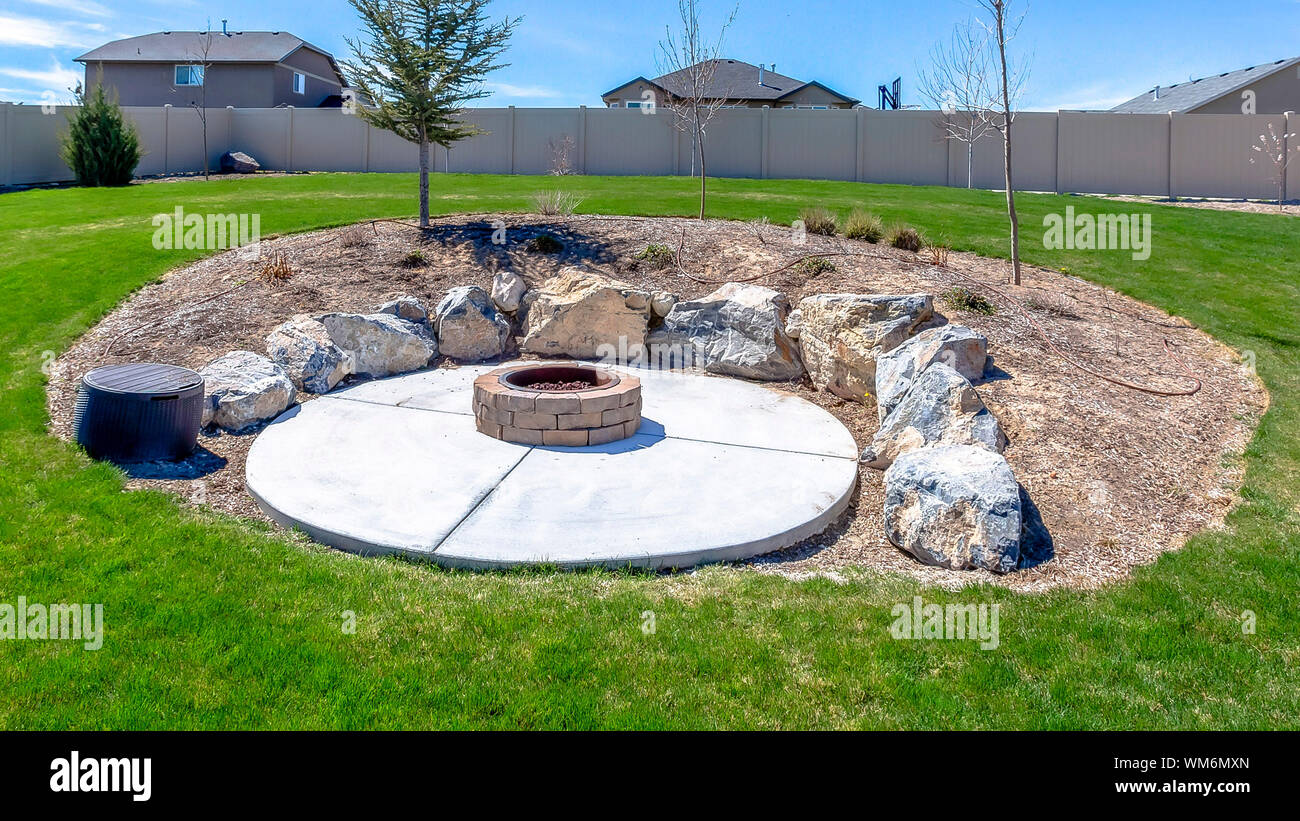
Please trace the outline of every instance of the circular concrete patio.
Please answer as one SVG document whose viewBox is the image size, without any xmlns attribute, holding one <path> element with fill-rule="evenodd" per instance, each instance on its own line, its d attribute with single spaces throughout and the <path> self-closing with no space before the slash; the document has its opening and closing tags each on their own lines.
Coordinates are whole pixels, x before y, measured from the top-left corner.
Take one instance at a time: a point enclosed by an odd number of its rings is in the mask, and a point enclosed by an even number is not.
<svg viewBox="0 0 1300 821">
<path fill-rule="evenodd" d="M 531 446 L 499 441 L 476 431 L 471 398 L 474 379 L 497 365 L 433 370 L 349 387 L 290 410 L 261 433 L 247 457 L 247 488 L 268 515 L 284 526 L 299 528 L 319 542 L 361 554 L 401 554 L 455 567 L 490 568 L 535 565 L 669 568 L 746 558 L 791 546 L 824 530 L 843 513 L 857 479 L 857 447 L 845 427 L 827 412 L 799 398 L 742 381 L 700 375 L 619 369 L 637 375 L 643 382 L 643 421 L 635 436 L 611 444 L 578 448 Z"/>
</svg>

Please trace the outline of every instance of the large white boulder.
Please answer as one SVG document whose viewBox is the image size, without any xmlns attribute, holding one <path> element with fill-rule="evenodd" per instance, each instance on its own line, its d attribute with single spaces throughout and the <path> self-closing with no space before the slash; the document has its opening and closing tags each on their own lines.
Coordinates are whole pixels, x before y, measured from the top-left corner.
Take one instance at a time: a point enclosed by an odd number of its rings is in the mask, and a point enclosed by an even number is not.
<svg viewBox="0 0 1300 821">
<path fill-rule="evenodd" d="M 1018 484 L 1005 457 L 984 448 L 965 445 L 937 445 L 902 454 L 884 474 L 885 493 L 884 516 L 887 536 L 891 542 L 924 563 L 958 570 L 981 568 L 997 573 L 1008 573 L 1019 565 L 1022 528 L 1022 509 Z"/>
<path fill-rule="evenodd" d="M 1007 440 L 995 416 L 990 412 L 969 380 L 944 363 L 933 363 L 913 383 L 912 387 L 885 420 L 862 455 L 861 462 L 871 468 L 885 471 L 901 454 L 923 447 L 944 444 L 971 445 L 1000 453 L 1006 448 Z"/>
<path fill-rule="evenodd" d="M 790 308 L 787 298 L 772 289 L 750 284 L 729 283 L 701 299 L 677 302 L 665 318 L 662 327 L 651 334 L 650 346 L 677 346 L 683 349 L 686 361 L 709 372 L 759 380 L 784 381 L 798 379 L 804 374 L 797 345 L 787 334 L 785 327 Z"/>
<path fill-rule="evenodd" d="M 388 313 L 364 314 L 337 313 L 324 315 L 318 318 L 326 329 L 332 342 L 350 357 L 355 373 L 375 377 L 389 376 L 425 368 L 438 353 L 437 343 L 429 329 L 425 325 L 404 320 Z"/>
<path fill-rule="evenodd" d="M 200 371 L 205 383 L 202 423 L 205 427 L 213 424 L 232 432 L 240 432 L 275 418 L 292 404 L 296 397 L 296 390 L 288 374 L 281 366 L 258 354 L 247 351 L 235 351 L 212 361 Z"/>
<path fill-rule="evenodd" d="M 477 362 L 501 356 L 506 350 L 511 330 L 509 321 L 498 312 L 489 294 L 477 285 L 453 288 L 436 306 L 433 317 L 440 353 L 460 362 Z"/>
<path fill-rule="evenodd" d="M 628 351 L 644 344 L 650 315 L 648 293 L 621 282 L 570 267 L 527 293 L 523 301 L 523 337 L 520 348 L 525 352 L 550 356 L 559 355 L 582 359 L 595 359 L 602 345 Z"/>
<path fill-rule="evenodd" d="M 333 343 L 324 325 L 310 316 L 297 315 L 272 331 L 267 338 L 267 350 L 269 358 L 284 368 L 296 388 L 314 394 L 324 394 L 334 388 L 348 373 L 346 357 L 341 349 Z"/>
<path fill-rule="evenodd" d="M 879 420 L 883 421 L 911 387 L 913 380 L 935 362 L 945 363 L 972 382 L 981 378 L 987 363 L 987 339 L 965 326 L 947 325 L 923 331 L 877 359 L 875 386 Z"/>
<path fill-rule="evenodd" d="M 805 367 L 815 386 L 849 400 L 862 402 L 875 391 L 877 360 L 880 355 L 894 349 L 908 339 L 916 327 L 933 317 L 933 296 L 925 294 L 899 295 L 823 294 L 807 297 L 800 302 L 797 334 Z"/>
</svg>

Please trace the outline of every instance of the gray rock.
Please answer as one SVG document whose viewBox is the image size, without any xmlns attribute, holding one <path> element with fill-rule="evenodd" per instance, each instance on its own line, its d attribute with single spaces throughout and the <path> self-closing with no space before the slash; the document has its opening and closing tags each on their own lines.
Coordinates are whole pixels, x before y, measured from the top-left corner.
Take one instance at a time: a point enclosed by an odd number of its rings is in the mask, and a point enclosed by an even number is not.
<svg viewBox="0 0 1300 821">
<path fill-rule="evenodd" d="M 249 174 L 257 172 L 262 166 L 251 156 L 243 152 L 225 152 L 219 160 L 221 173 L 226 174 Z"/>
<path fill-rule="evenodd" d="M 801 378 L 803 370 L 797 346 L 784 330 L 790 305 L 784 296 L 768 288 L 738 283 L 728 283 L 711 294 L 700 299 L 676 303 L 658 330 L 651 334 L 650 346 L 680 346 L 686 351 L 687 361 L 709 372 L 759 380 L 786 381 Z"/>
<path fill-rule="evenodd" d="M 861 457 L 861 463 L 878 470 L 886 470 L 901 454 L 923 447 L 944 444 L 971 445 L 1000 453 L 1005 449 L 1007 441 L 995 416 L 989 411 L 975 389 L 966 378 L 944 363 L 933 363 L 915 380 L 911 388 L 886 419 Z"/>
<path fill-rule="evenodd" d="M 1016 570 L 1020 557 L 1022 529 L 1021 492 L 1010 467 L 1001 455 L 983 448 L 964 445 L 939 445 L 903 453 L 885 473 L 885 524 L 888 540 L 924 563 L 958 570 L 981 568 L 1000 574 Z"/>
<path fill-rule="evenodd" d="M 677 301 L 677 297 L 670 293 L 661 291 L 656 292 L 652 295 L 650 305 L 652 314 L 657 317 L 662 318 L 668 315 Z"/>
<path fill-rule="evenodd" d="M 390 314 L 411 322 L 419 323 L 428 321 L 429 313 L 423 302 L 417 298 L 403 295 L 378 307 L 375 312 Z"/>
<path fill-rule="evenodd" d="M 786 334 L 793 340 L 798 341 L 801 335 L 803 323 L 802 312 L 800 309 L 795 309 L 788 315 L 786 323 Z"/>
<path fill-rule="evenodd" d="M 271 360 L 283 367 L 297 389 L 316 394 L 324 394 L 334 388 L 348 373 L 347 363 L 343 351 L 334 344 L 322 322 L 305 315 L 298 315 L 273 330 L 267 338 L 267 353 Z"/>
<path fill-rule="evenodd" d="M 933 296 L 926 294 L 897 295 L 849 294 L 823 294 L 804 298 L 799 305 L 799 342 L 804 363 L 815 386 L 852 401 L 865 402 L 867 396 L 875 394 L 877 359 L 906 341 L 917 326 L 933 317 Z"/>
<path fill-rule="evenodd" d="M 507 313 L 514 313 L 521 307 L 526 288 L 524 281 L 520 276 L 512 272 L 499 272 L 494 276 L 491 294 L 493 301 L 498 309 Z"/>
<path fill-rule="evenodd" d="M 523 304 L 523 338 L 520 347 L 525 352 L 551 356 L 559 355 L 580 359 L 593 359 L 603 356 L 607 350 L 634 350 L 645 343 L 649 319 L 648 294 L 627 284 L 575 268 L 569 268 L 526 294 Z M 631 307 L 639 302 L 642 307 Z"/>
<path fill-rule="evenodd" d="M 425 325 L 404 320 L 390 314 L 380 313 L 367 315 L 337 313 L 317 317 L 326 329 L 332 342 L 352 359 L 354 373 L 375 377 L 380 377 L 424 369 L 438 353 L 437 341 Z"/>
<path fill-rule="evenodd" d="M 972 382 L 981 378 L 987 363 L 987 339 L 965 326 L 947 325 L 924 331 L 878 358 L 875 385 L 879 419 L 883 421 L 909 390 L 914 379 L 935 361 L 945 363 Z"/>
<path fill-rule="evenodd" d="M 205 393 L 202 418 L 203 426 L 213 424 L 233 432 L 239 432 L 275 418 L 292 404 L 297 396 L 294 385 L 283 368 L 265 357 L 248 351 L 234 351 L 213 361 L 200 371 L 205 381 Z"/>
<path fill-rule="evenodd" d="M 451 289 L 435 308 L 433 323 L 436 331 L 440 353 L 460 362 L 476 362 L 501 356 L 506 351 L 511 329 L 509 321 L 499 313 L 488 293 L 478 286 L 466 286 Z"/>
</svg>

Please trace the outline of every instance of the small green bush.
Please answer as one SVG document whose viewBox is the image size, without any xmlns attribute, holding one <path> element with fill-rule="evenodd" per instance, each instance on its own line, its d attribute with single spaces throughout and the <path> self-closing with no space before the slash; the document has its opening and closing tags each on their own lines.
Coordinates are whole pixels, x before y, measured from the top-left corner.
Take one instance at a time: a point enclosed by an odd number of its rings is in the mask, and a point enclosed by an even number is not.
<svg viewBox="0 0 1300 821">
<path fill-rule="evenodd" d="M 984 297 L 962 286 L 956 286 L 939 295 L 955 310 L 992 316 L 997 313 L 997 307 Z"/>
<path fill-rule="evenodd" d="M 529 241 L 527 248 L 530 252 L 546 254 L 558 254 L 564 250 L 564 245 L 560 241 L 550 234 L 542 234 Z"/>
<path fill-rule="evenodd" d="M 674 262 L 676 256 L 674 251 L 668 246 L 660 244 L 651 244 L 635 256 L 637 260 L 648 262 L 653 266 L 660 269 L 671 266 Z"/>
<path fill-rule="evenodd" d="M 882 220 L 873 214 L 862 210 L 855 209 L 846 220 L 844 232 L 846 238 L 865 241 L 871 243 L 878 243 L 884 234 L 884 228 Z"/>
<path fill-rule="evenodd" d="M 116 100 L 109 100 L 101 81 L 88 95 L 78 90 L 76 97 L 79 107 L 69 120 L 69 130 L 62 136 L 60 156 L 75 175 L 79 184 L 85 186 L 123 186 L 130 183 L 142 156 L 138 134 L 134 126 L 126 121 Z"/>
<path fill-rule="evenodd" d="M 801 260 L 796 266 L 796 270 L 807 277 L 814 277 L 820 274 L 825 273 L 833 272 L 837 270 L 837 266 L 830 260 L 824 257 L 819 257 L 813 256 Z"/>
<path fill-rule="evenodd" d="M 904 224 L 894 224 L 888 230 L 886 236 L 888 242 L 892 247 L 916 253 L 920 252 L 924 245 L 924 240 L 916 229 Z"/>
<path fill-rule="evenodd" d="M 800 219 L 804 224 L 807 233 L 829 236 L 833 236 L 838 232 L 837 219 L 835 213 L 823 207 L 807 207 L 800 212 Z"/>
<path fill-rule="evenodd" d="M 428 263 L 422 251 L 416 250 L 410 252 L 404 256 L 401 263 L 403 267 L 410 268 L 416 268 L 423 267 Z"/>
</svg>

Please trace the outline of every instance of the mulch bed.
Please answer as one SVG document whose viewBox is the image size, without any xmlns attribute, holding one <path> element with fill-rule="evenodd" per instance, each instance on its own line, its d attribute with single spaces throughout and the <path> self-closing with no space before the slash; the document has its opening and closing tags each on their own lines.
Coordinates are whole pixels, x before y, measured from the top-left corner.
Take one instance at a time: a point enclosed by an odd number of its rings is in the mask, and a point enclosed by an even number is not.
<svg viewBox="0 0 1300 821">
<path fill-rule="evenodd" d="M 451 287 L 475 284 L 489 289 L 494 271 L 514 270 L 533 288 L 570 265 L 597 271 L 644 289 L 669 291 L 686 300 L 715 290 L 712 280 L 749 279 L 798 299 L 817 293 L 943 293 L 959 285 L 984 295 L 999 308 L 992 316 L 959 311 L 940 296 L 935 307 L 948 319 L 988 336 L 994 368 L 977 388 L 1012 440 L 1006 455 L 1054 539 L 1051 559 L 1006 577 L 925 567 L 888 544 L 882 534 L 882 474 L 864 468 L 853 509 L 835 528 L 796 547 L 745 563 L 750 570 L 788 575 L 843 577 L 860 569 L 903 573 L 945 588 L 985 582 L 1024 591 L 1097 587 L 1123 578 L 1200 530 L 1221 526 L 1241 484 L 1241 456 L 1269 400 L 1261 384 L 1232 351 L 1182 320 L 1106 289 L 1058 272 L 1026 267 L 1022 287 L 1006 286 L 1007 263 L 954 252 L 942 267 L 907 251 L 812 235 L 800 246 L 788 228 L 759 223 L 653 218 L 482 215 L 440 219 L 424 236 L 410 225 L 382 222 L 263 241 L 263 254 L 285 254 L 294 274 L 284 282 L 261 279 L 257 262 L 232 251 L 177 270 L 134 295 L 75 344 L 56 364 L 48 391 L 53 433 L 69 439 L 77 379 L 102 364 L 146 360 L 198 367 L 237 348 L 264 353 L 267 333 L 293 314 L 367 310 L 399 295 L 417 296 L 431 307 Z M 250 518 L 263 516 L 244 489 L 244 459 L 255 435 L 214 434 L 201 436 L 199 453 L 185 463 L 129 467 L 128 486 L 170 490 L 193 502 Z M 1166 353 L 1165 340 L 1204 384 L 1192 397 L 1159 397 L 1109 384 L 1066 363 L 1008 301 L 970 282 L 993 283 L 1022 302 L 1059 349 L 1100 373 L 1175 391 L 1188 384 L 1183 367 Z M 877 429 L 876 409 L 816 391 L 808 383 L 771 385 L 816 403 L 839 418 L 863 446 Z M 681 250 L 682 271 L 634 259 L 652 243 Z M 789 264 L 808 253 L 851 254 L 830 257 L 836 269 L 812 274 Z M 565 245 L 559 254 L 531 253 L 527 244 L 546 233 Z M 491 242 L 497 220 L 506 225 L 506 244 Z M 426 263 L 415 268 L 403 264 L 416 250 Z"/>
</svg>

